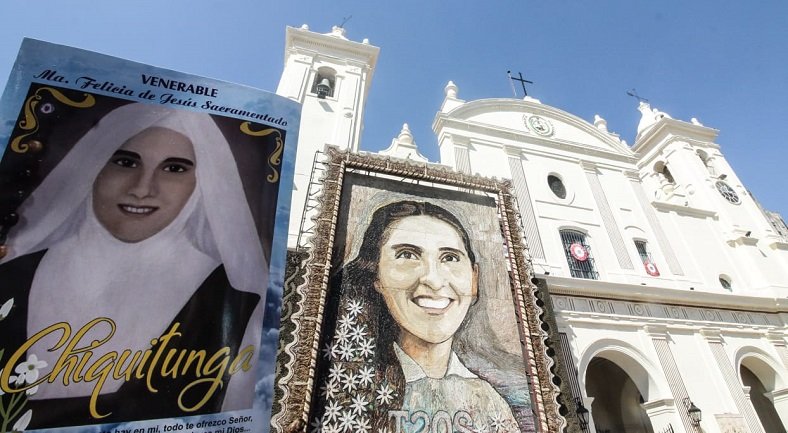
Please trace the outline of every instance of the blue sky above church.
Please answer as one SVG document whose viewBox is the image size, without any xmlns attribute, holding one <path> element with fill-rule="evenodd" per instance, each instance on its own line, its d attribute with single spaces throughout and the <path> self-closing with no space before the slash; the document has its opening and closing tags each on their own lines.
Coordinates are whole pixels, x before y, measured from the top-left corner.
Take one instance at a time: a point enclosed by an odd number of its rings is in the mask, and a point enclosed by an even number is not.
<svg viewBox="0 0 788 433">
<path fill-rule="evenodd" d="M 312 31 L 325 32 L 344 21 L 348 39 L 359 41 L 365 38 L 382 49 L 367 105 L 361 147 L 365 150 L 385 150 L 407 121 L 422 154 L 437 162 L 438 148 L 430 127 L 443 99 L 446 82 L 455 81 L 462 100 L 514 97 L 507 69 L 534 82 L 526 87 L 530 96 L 592 122 L 596 113 L 607 119 L 608 127 L 632 145 L 640 116 L 635 99 L 625 93 L 633 88 L 655 107 L 682 121 L 697 117 L 704 125 L 721 130 L 717 142 L 740 178 L 764 206 L 787 216 L 783 154 L 786 141 L 782 128 L 788 115 L 786 73 L 788 68 L 787 31 L 788 2 L 720 4 L 709 0 L 690 2 L 552 2 L 512 1 L 453 3 L 446 2 L 292 1 L 286 2 L 193 0 L 92 2 L 79 0 L 38 3 L 10 0 L 0 6 L 0 84 L 4 85 L 22 38 L 26 36 L 97 51 L 146 63 L 274 91 L 283 67 L 285 26 L 309 25 Z M 515 82 L 516 97 L 522 98 L 522 88 Z"/>
</svg>

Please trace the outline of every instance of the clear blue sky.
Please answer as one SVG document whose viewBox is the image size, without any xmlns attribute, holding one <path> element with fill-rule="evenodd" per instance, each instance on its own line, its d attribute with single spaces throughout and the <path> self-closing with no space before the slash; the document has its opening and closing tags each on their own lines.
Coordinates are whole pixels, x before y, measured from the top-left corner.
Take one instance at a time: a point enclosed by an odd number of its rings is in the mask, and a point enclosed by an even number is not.
<svg viewBox="0 0 788 433">
<path fill-rule="evenodd" d="M 377 150 L 387 147 L 404 122 L 408 122 L 423 153 L 436 162 L 437 146 L 430 125 L 443 97 L 443 88 L 449 79 L 459 85 L 461 99 L 512 97 L 506 70 L 521 71 L 534 82 L 528 92 L 541 100 L 592 122 L 595 113 L 607 118 L 609 128 L 632 144 L 639 117 L 636 101 L 624 93 L 633 87 L 655 107 L 682 121 L 695 116 L 706 125 L 721 130 L 717 142 L 743 182 L 766 207 L 788 216 L 784 129 L 788 121 L 788 2 L 663 1 L 659 2 L 611 1 L 606 2 L 532 1 L 439 2 L 435 1 L 227 1 L 211 0 L 41 1 L 3 0 L 0 7 L 0 84 L 3 88 L 22 37 L 27 36 L 274 91 L 282 70 L 285 26 L 308 24 L 313 31 L 325 32 L 352 14 L 345 27 L 351 40 L 367 38 L 382 49 L 367 108 L 362 149 Z"/>
</svg>

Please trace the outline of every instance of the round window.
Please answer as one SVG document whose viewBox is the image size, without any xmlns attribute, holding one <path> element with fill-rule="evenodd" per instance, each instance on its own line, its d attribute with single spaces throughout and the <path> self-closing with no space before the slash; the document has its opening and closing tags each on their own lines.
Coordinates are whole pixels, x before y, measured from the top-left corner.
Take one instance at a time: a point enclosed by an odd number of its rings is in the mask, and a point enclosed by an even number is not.
<svg viewBox="0 0 788 433">
<path fill-rule="evenodd" d="M 726 183 L 722 181 L 716 181 L 716 187 L 720 194 L 727 200 L 732 204 L 736 204 L 740 203 L 739 197 L 733 188 Z"/>
<path fill-rule="evenodd" d="M 553 175 L 549 175 L 547 179 L 549 186 L 551 190 L 557 197 L 561 199 L 565 199 L 567 195 L 566 189 L 561 179 L 557 176 Z"/>
</svg>

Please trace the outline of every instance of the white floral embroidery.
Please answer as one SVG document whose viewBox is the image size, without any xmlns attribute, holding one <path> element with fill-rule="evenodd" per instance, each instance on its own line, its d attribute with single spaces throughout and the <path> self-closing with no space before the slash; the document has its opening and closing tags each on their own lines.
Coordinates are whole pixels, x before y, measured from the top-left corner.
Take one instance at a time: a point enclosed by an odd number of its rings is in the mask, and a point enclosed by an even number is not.
<svg viewBox="0 0 788 433">
<path fill-rule="evenodd" d="M 356 375 L 351 372 L 346 373 L 348 374 L 343 375 L 343 390 L 349 392 L 353 392 L 357 389 Z"/>
<path fill-rule="evenodd" d="M 329 342 L 327 343 L 326 343 L 323 349 L 322 348 L 324 358 L 328 360 L 332 360 L 333 359 L 337 356 L 336 349 L 336 345 Z"/>
<path fill-rule="evenodd" d="M 14 375 L 10 375 L 9 380 L 9 384 L 13 384 L 17 383 L 18 377 Z M 1 396 L 5 394 L 1 387 L 0 390 L 0 396 Z M 0 369 L 0 376 L 2 375 L 3 369 Z"/>
<path fill-rule="evenodd" d="M 334 421 L 338 418 L 341 413 L 343 409 L 342 405 L 335 401 L 329 401 L 328 405 L 325 408 L 324 414 L 323 418 L 329 421 Z"/>
<path fill-rule="evenodd" d="M 340 433 L 343 431 L 335 424 L 328 424 L 323 426 L 323 433 Z"/>
<path fill-rule="evenodd" d="M 383 384 L 376 392 L 377 393 L 376 400 L 383 404 L 388 404 L 392 402 L 394 398 L 395 394 L 393 389 L 387 384 Z"/>
<path fill-rule="evenodd" d="M 23 432 L 27 427 L 31 420 L 32 416 L 32 410 L 28 409 L 15 423 L 12 427 L 12 431 L 17 432 Z"/>
<path fill-rule="evenodd" d="M 489 419 L 489 427 L 491 431 L 495 432 L 506 431 L 506 426 L 505 426 L 507 419 L 499 413 L 494 413 Z"/>
<path fill-rule="evenodd" d="M 347 329 L 355 325 L 355 317 L 348 314 L 345 314 L 340 318 L 338 322 L 340 326 L 339 329 Z"/>
<path fill-rule="evenodd" d="M 353 327 L 350 331 L 350 336 L 353 341 L 357 343 L 360 341 L 358 340 L 363 340 L 367 333 L 365 329 L 367 327 L 364 325 L 359 325 L 355 327 Z"/>
<path fill-rule="evenodd" d="M 363 386 L 366 385 L 372 385 L 374 381 L 374 377 L 375 373 L 373 368 L 370 366 L 364 366 L 359 370 L 358 379 L 359 384 Z"/>
<path fill-rule="evenodd" d="M 347 311 L 350 316 L 355 317 L 359 314 L 360 314 L 363 308 L 363 301 L 355 300 L 350 300 L 346 308 Z"/>
<path fill-rule="evenodd" d="M 13 306 L 14 302 L 14 298 L 12 298 L 4 302 L 0 308 L 0 320 L 2 320 L 9 316 L 10 311 Z"/>
<path fill-rule="evenodd" d="M 26 362 L 23 362 L 16 366 L 14 371 L 19 375 L 17 379 L 18 384 L 26 383 L 31 384 L 38 380 L 39 376 L 39 371 L 47 366 L 47 362 L 38 359 L 35 354 L 29 354 Z"/>
<path fill-rule="evenodd" d="M 360 415 L 366 411 L 366 407 L 369 403 L 368 401 L 364 400 L 363 395 L 357 395 L 352 398 L 352 402 L 350 406 L 354 413 Z"/>
<path fill-rule="evenodd" d="M 337 345 L 345 344 L 348 343 L 349 339 L 349 332 L 348 328 L 344 327 L 343 328 L 339 328 L 337 329 L 335 334 L 335 338 Z"/>
<path fill-rule="evenodd" d="M 339 380 L 345 372 L 345 368 L 340 364 L 336 363 L 330 368 L 329 373 L 329 378 L 335 380 Z"/>
<path fill-rule="evenodd" d="M 338 379 L 333 378 L 329 378 L 321 387 L 321 394 L 324 398 L 329 399 L 333 398 L 339 390 Z"/>
<path fill-rule="evenodd" d="M 339 419 L 339 426 L 342 431 L 347 431 L 352 430 L 355 423 L 355 417 L 350 409 L 342 412 L 342 414 Z"/>
<path fill-rule="evenodd" d="M 339 350 L 339 354 L 342 360 L 347 361 L 348 361 L 352 360 L 355 354 L 355 350 L 354 349 L 350 343 L 345 343 L 340 346 Z"/>
<path fill-rule="evenodd" d="M 369 420 L 366 418 L 362 418 L 356 421 L 356 423 L 354 433 L 367 433 L 371 427 L 370 424 Z"/>
<path fill-rule="evenodd" d="M 317 417 L 315 417 L 311 424 L 312 429 L 311 432 L 314 433 L 322 433 L 323 428 L 321 419 Z"/>
<path fill-rule="evenodd" d="M 370 357 L 374 355 L 374 350 L 375 346 L 372 338 L 368 338 L 370 339 L 365 339 L 361 341 L 358 348 L 357 348 L 359 356 L 366 357 Z"/>
</svg>

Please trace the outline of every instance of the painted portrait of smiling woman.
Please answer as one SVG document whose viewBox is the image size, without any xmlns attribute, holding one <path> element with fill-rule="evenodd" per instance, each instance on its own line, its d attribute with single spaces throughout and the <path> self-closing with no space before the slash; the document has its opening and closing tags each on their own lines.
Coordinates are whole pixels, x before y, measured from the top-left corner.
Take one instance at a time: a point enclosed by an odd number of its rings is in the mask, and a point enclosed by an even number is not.
<svg viewBox="0 0 788 433">
<path fill-rule="evenodd" d="M 333 275 L 329 312 L 336 308 L 336 324 L 323 335 L 321 379 L 316 392 L 321 400 L 313 410 L 311 423 L 324 431 L 362 425 L 374 431 L 403 432 L 461 432 L 484 431 L 510 432 L 529 431 L 532 426 L 527 381 L 522 369 L 523 362 L 514 351 L 505 351 L 497 340 L 507 332 L 497 332 L 493 328 L 511 328 L 514 321 L 511 299 L 505 300 L 506 287 L 494 287 L 499 270 L 490 257 L 480 256 L 479 251 L 489 254 L 493 231 L 485 229 L 485 233 L 472 233 L 466 227 L 494 226 L 489 220 L 480 226 L 473 218 L 495 217 L 494 209 L 471 205 L 452 206 L 458 209 L 479 209 L 488 213 L 458 215 L 456 210 L 448 210 L 451 200 L 384 192 L 374 193 L 375 188 L 353 187 L 353 194 L 360 195 L 350 200 L 357 209 L 370 208 L 368 212 L 349 211 L 348 233 L 350 257 Z"/>
<path fill-rule="evenodd" d="M 238 170 L 227 140 L 210 115 L 133 102 L 112 110 L 82 136 L 19 208 L 20 222 L 8 235 L 9 253 L 0 263 L 3 292 L 14 298 L 14 312 L 4 320 L 0 346 L 5 349 L 4 363 L 16 348 L 27 346 L 19 361 L 35 359 L 41 378 L 52 375 L 26 397 L 33 414 L 29 429 L 203 414 L 251 407 L 262 316 L 261 298 L 267 288 L 268 268 Z M 92 375 L 64 367 L 84 361 L 84 366 L 95 366 Z M 66 339 L 85 349 L 67 353 Z"/>
</svg>

